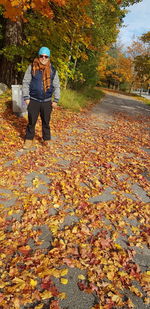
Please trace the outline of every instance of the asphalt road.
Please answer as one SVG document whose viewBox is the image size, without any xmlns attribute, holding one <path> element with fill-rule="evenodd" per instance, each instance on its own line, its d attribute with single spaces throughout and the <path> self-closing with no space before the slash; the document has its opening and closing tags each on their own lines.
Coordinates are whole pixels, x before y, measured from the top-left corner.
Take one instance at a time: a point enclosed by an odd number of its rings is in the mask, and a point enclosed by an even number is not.
<svg viewBox="0 0 150 309">
<path fill-rule="evenodd" d="M 113 119 L 113 116 L 115 112 L 120 113 L 124 113 L 130 115 L 135 116 L 135 117 L 140 115 L 143 116 L 150 116 L 150 106 L 143 103 L 132 97 L 121 94 L 113 93 L 105 91 L 106 95 L 102 101 L 102 103 L 101 104 L 97 104 L 93 109 L 92 112 L 98 115 L 102 116 L 102 114 L 106 114 L 110 119 Z"/>
</svg>

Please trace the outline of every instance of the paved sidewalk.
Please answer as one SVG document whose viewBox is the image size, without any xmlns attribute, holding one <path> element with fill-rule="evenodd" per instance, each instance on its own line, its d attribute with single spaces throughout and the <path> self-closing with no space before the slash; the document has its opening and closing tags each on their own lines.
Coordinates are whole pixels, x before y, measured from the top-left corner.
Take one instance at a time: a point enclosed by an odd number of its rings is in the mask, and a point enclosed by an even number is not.
<svg viewBox="0 0 150 309">
<path fill-rule="evenodd" d="M 14 115 L 5 120 L 13 129 L 12 139 L 19 140 L 20 149 L 15 146 L 12 141 L 6 140 L 1 147 L 0 188 L 1 223 L 0 238 L 2 245 L 1 254 L 0 309 L 13 308 L 90 309 L 149 309 L 148 291 L 150 258 L 150 240 L 148 236 L 149 227 L 150 183 L 149 161 L 150 157 L 150 107 L 127 96 L 108 93 L 103 100 L 89 111 L 75 114 L 65 111 L 54 112 L 52 122 L 52 132 L 53 136 L 50 148 L 42 147 L 39 141 L 40 124 L 37 128 L 36 145 L 30 152 L 26 150 L 21 151 L 22 140 L 19 136 L 19 125 Z M 7 149 L 7 143 L 10 143 L 10 153 Z"/>
</svg>

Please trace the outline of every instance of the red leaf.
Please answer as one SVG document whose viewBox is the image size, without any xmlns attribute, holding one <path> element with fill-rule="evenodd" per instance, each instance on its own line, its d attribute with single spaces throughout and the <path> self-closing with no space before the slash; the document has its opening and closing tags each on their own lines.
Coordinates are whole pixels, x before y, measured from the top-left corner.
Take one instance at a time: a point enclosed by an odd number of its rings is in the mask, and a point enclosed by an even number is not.
<svg viewBox="0 0 150 309">
<path fill-rule="evenodd" d="M 50 305 L 50 309 L 60 309 L 58 300 L 53 300 Z"/>
<path fill-rule="evenodd" d="M 24 256 L 28 256 L 29 254 L 32 250 L 29 246 L 23 246 L 19 248 L 19 252 L 21 252 Z"/>
</svg>

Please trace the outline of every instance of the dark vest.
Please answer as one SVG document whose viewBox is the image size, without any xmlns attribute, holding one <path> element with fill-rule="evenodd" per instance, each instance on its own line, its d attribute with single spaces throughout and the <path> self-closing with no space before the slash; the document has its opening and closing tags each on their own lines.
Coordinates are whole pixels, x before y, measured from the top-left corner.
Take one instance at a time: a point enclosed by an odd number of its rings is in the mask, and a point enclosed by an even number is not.
<svg viewBox="0 0 150 309">
<path fill-rule="evenodd" d="M 42 72 L 43 71 L 37 71 L 35 75 L 32 74 L 32 77 L 30 85 L 30 96 L 31 98 L 35 98 L 36 100 L 43 101 L 47 99 L 51 99 L 52 98 L 53 90 L 53 80 L 55 76 L 56 70 L 51 63 L 51 71 L 50 84 L 50 88 L 45 92 L 43 87 Z"/>
</svg>

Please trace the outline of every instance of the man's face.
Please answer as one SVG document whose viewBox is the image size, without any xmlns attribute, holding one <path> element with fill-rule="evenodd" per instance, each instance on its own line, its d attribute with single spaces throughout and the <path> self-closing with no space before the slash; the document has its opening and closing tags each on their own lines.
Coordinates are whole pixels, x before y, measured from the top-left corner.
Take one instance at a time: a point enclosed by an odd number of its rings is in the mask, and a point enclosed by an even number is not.
<svg viewBox="0 0 150 309">
<path fill-rule="evenodd" d="M 41 64 L 46 65 L 49 60 L 49 57 L 47 55 L 43 54 L 41 55 L 39 55 L 39 59 Z"/>
</svg>

